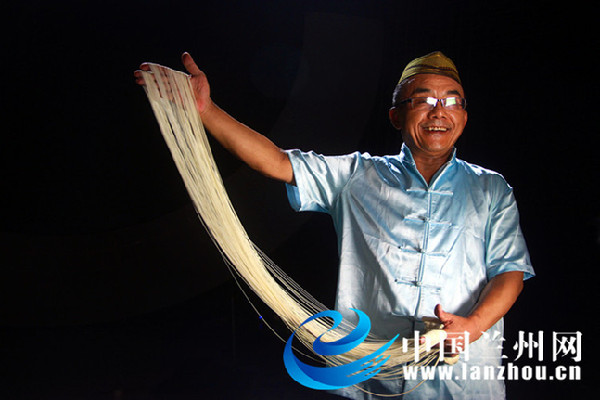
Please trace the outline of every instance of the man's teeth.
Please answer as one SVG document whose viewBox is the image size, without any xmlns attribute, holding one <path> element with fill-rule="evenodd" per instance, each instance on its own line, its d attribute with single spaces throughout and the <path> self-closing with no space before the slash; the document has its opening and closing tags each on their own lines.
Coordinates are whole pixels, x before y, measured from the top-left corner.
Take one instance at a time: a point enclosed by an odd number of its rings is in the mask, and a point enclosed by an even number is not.
<svg viewBox="0 0 600 400">
<path fill-rule="evenodd" d="M 429 126 L 431 127 L 427 127 L 426 129 L 431 132 L 434 131 L 439 131 L 444 132 L 448 130 L 448 128 L 437 126 Z"/>
</svg>

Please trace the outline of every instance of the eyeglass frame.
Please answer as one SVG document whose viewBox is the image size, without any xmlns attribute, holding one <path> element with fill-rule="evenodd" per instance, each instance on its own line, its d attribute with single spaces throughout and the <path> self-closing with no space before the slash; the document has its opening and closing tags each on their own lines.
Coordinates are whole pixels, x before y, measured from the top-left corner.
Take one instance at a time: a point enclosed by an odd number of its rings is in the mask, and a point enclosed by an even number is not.
<svg viewBox="0 0 600 400">
<path fill-rule="evenodd" d="M 400 104 L 410 103 L 411 109 L 414 109 L 414 103 L 413 103 L 415 99 L 427 99 L 426 103 L 430 106 L 430 111 L 436 108 L 438 103 L 441 103 L 443 108 L 452 111 L 466 110 L 467 105 L 467 101 L 465 97 L 452 96 L 445 98 L 439 98 L 428 96 L 426 97 L 412 97 L 404 99 L 398 102 L 397 106 L 402 105 Z M 446 106 L 446 101 L 449 99 L 457 99 L 457 105 L 463 105 L 459 108 L 455 110 L 449 109 Z M 436 100 L 432 105 L 430 102 L 430 100 Z"/>
</svg>

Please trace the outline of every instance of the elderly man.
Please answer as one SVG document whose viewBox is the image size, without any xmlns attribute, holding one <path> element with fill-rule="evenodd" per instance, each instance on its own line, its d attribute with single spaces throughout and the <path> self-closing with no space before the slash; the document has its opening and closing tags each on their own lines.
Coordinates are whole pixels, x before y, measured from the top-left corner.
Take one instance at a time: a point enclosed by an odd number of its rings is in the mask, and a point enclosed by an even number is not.
<svg viewBox="0 0 600 400">
<path fill-rule="evenodd" d="M 460 371 L 500 365 L 504 317 L 523 288 L 523 280 L 534 275 L 519 226 L 517 209 L 512 190 L 499 174 L 457 159 L 454 145 L 464 130 L 467 120 L 465 95 L 454 63 L 439 51 L 411 61 L 405 69 L 395 91 L 389 115 L 391 123 L 401 133 L 404 144 L 399 155 L 378 157 L 360 153 L 331 157 L 297 150 L 283 151 L 268 139 L 232 118 L 211 101 L 207 79 L 187 53 L 183 55 L 184 65 L 191 75 L 199 112 L 206 128 L 225 147 L 257 171 L 286 183 L 290 203 L 295 210 L 325 212 L 331 214 L 338 237 L 340 265 L 336 307 L 350 321 L 355 317 L 350 308 L 361 309 L 371 318 L 374 335 L 385 338 L 400 334 L 409 337 L 417 330 L 423 330 L 422 318 L 434 314 L 444 325 L 444 329 L 464 347 L 469 342 L 468 351 L 453 368 Z M 504 398 L 504 382 L 492 379 L 473 380 L 454 371 L 451 378 L 438 375 L 430 379 L 379 381 L 372 379 L 363 383 L 361 388 L 352 387 L 340 390 L 336 394 L 357 399 L 379 398 L 374 394 L 406 393 L 403 398 L 431 399 L 436 398 Z M 142 75 L 136 72 L 138 83 L 143 84 Z"/>
</svg>

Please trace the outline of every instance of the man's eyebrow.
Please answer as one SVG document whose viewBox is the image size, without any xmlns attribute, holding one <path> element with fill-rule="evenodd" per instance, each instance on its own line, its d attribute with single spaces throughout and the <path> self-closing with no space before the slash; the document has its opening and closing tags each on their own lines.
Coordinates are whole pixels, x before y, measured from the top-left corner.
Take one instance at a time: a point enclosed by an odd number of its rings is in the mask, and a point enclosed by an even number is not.
<svg viewBox="0 0 600 400">
<path fill-rule="evenodd" d="M 418 87 L 414 89 L 411 95 L 424 93 L 428 93 L 432 91 L 431 90 L 427 88 L 422 87 Z"/>
</svg>

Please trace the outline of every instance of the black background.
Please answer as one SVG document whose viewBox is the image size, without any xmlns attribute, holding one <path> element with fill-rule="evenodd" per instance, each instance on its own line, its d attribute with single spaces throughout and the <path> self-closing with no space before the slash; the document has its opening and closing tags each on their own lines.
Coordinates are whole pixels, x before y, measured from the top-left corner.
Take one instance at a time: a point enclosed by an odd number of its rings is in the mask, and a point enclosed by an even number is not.
<svg viewBox="0 0 600 400">
<path fill-rule="evenodd" d="M 575 2 L 473 1 L 242 1 L 192 1 L 28 1 L 2 6 L 2 140 L 0 146 L 2 198 L 0 240 L 0 397 L 10 399 L 83 399 L 294 398 L 317 397 L 320 393 L 300 387 L 286 375 L 281 359 L 284 344 L 260 321 L 232 279 L 196 217 L 141 88 L 134 84 L 133 71 L 145 60 L 181 69 L 180 54 L 189 51 L 210 79 L 214 100 L 231 114 L 271 138 L 280 146 L 336 155 L 359 150 L 381 155 L 397 152 L 401 143 L 386 118 L 393 88 L 406 62 L 434 50 L 441 50 L 457 63 L 469 101 L 469 123 L 458 145 L 458 157 L 502 173 L 515 189 L 524 232 L 538 276 L 527 282 L 519 300 L 506 318 L 506 355 L 513 362 L 518 331 L 544 333 L 544 362 L 520 358 L 521 365 L 565 365 L 568 359 L 552 362 L 551 332 L 583 332 L 582 381 L 507 381 L 508 398 L 575 398 L 587 392 L 596 371 L 590 362 L 595 319 L 599 232 L 597 176 L 597 71 L 594 53 L 598 46 L 590 11 Z M 326 305 L 333 306 L 336 277 L 336 238 L 327 215 L 295 213 L 288 206 L 283 185 L 261 178 L 215 144 L 214 153 L 231 198 L 250 236 L 273 260 Z M 276 319 L 255 300 L 266 319 L 277 327 Z"/>
</svg>

